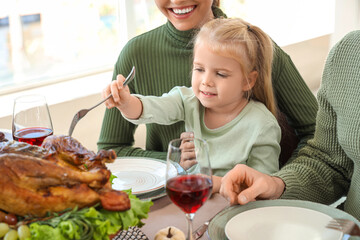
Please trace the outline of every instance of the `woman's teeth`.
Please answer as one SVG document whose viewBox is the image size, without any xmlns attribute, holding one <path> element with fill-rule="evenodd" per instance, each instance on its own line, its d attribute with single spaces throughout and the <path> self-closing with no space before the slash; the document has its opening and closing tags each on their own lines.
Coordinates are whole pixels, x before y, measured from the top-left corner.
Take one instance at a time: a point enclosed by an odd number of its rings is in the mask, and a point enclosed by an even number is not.
<svg viewBox="0 0 360 240">
<path fill-rule="evenodd" d="M 190 12 L 195 8 L 193 7 L 188 7 L 190 8 L 177 9 L 173 9 L 173 12 L 180 15 L 186 14 Z"/>
</svg>

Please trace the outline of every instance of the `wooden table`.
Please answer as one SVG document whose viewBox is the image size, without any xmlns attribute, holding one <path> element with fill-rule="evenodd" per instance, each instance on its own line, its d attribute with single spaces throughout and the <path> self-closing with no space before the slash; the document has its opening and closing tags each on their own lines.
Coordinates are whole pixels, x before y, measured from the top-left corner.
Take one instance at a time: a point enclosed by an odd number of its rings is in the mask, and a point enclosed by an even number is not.
<svg viewBox="0 0 360 240">
<path fill-rule="evenodd" d="M 144 234 L 150 239 L 148 240 L 153 240 L 156 233 L 161 229 L 165 228 L 169 226 L 173 226 L 178 228 L 183 231 L 186 236 L 187 232 L 187 221 L 184 213 L 175 205 L 171 201 L 167 196 L 158 199 L 153 201 L 154 205 L 150 209 L 148 219 L 144 219 L 143 221 L 145 224 L 141 229 Z M 193 224 L 193 230 L 197 229 L 201 225 L 208 220 L 225 207 L 228 206 L 228 201 L 219 194 L 215 194 L 196 212 Z M 206 232 L 201 239 L 208 239 Z"/>
</svg>

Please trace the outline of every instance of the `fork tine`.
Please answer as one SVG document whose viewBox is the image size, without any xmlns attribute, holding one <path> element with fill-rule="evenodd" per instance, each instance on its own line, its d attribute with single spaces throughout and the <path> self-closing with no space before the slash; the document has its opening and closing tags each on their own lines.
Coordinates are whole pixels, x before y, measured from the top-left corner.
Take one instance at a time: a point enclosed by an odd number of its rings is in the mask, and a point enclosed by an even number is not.
<svg viewBox="0 0 360 240">
<path fill-rule="evenodd" d="M 340 231 L 342 230 L 342 226 L 336 222 L 334 221 L 330 221 L 326 226 L 326 228 L 328 228 Z"/>
<path fill-rule="evenodd" d="M 359 226 L 354 222 L 350 220 L 345 219 L 341 219 L 335 218 L 336 219 L 332 219 L 327 225 L 326 228 L 327 228 L 343 232 L 346 236 L 346 234 L 350 234 L 352 236 L 359 236 L 360 232 Z"/>
</svg>

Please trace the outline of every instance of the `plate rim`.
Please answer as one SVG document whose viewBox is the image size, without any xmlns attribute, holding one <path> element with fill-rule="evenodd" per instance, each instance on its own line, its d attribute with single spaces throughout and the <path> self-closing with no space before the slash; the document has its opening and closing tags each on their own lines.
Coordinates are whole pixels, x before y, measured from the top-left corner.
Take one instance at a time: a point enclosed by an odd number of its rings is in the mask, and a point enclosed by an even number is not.
<svg viewBox="0 0 360 240">
<path fill-rule="evenodd" d="M 329 221 L 333 218 L 327 214 L 316 210 L 303 207 L 295 206 L 286 206 L 282 205 L 280 206 L 268 206 L 258 207 L 246 210 L 239 213 L 230 218 L 225 225 L 224 230 L 226 236 L 229 240 L 229 223 L 230 223 L 243 214 L 251 212 L 258 211 L 264 209 L 273 209 L 277 210 L 278 209 L 284 211 L 289 210 L 289 208 L 292 209 L 300 210 L 300 209 L 308 211 L 308 213 L 318 214 L 322 216 L 330 218 L 329 219 Z M 341 232 L 336 231 L 339 235 L 337 239 L 338 240 L 340 240 L 343 235 Z"/>
<path fill-rule="evenodd" d="M 336 217 L 348 219 L 354 221 L 360 226 L 360 221 L 348 213 L 346 212 L 331 206 L 319 203 L 309 201 L 301 200 L 276 199 L 274 200 L 259 200 L 249 203 L 245 205 L 235 205 L 226 207 L 224 210 L 216 214 L 214 218 L 210 222 L 208 228 L 206 232 L 208 237 L 213 240 L 221 240 L 228 239 L 225 234 L 225 225 L 231 218 L 239 213 L 252 209 L 261 207 L 266 206 L 293 206 L 306 208 L 321 212 L 328 215 L 333 218 L 337 218 Z M 223 220 L 227 222 L 222 226 L 223 223 L 218 221 L 223 221 Z"/>
<path fill-rule="evenodd" d="M 6 129 L 0 128 L 0 132 L 3 132 L 5 134 L 5 138 L 9 141 L 13 141 L 12 132 L 12 130 L 10 129 Z"/>
<path fill-rule="evenodd" d="M 118 172 L 114 172 L 114 174 L 110 169 L 108 165 L 114 164 L 116 160 L 121 160 L 119 161 L 127 160 L 131 160 L 129 161 L 136 160 L 140 160 L 153 161 L 159 163 L 161 163 L 166 169 L 166 161 L 158 159 L 146 157 L 134 157 L 131 156 L 127 157 L 117 157 L 114 161 L 113 163 L 107 163 L 106 165 L 109 170 L 115 175 Z M 154 188 L 153 188 L 146 190 L 134 192 L 131 193 L 135 195 L 145 194 L 149 194 L 153 192 L 157 191 L 163 188 L 165 191 L 165 187 L 166 179 L 165 179 L 163 184 Z M 122 171 L 125 172 L 127 171 Z M 163 194 L 158 194 L 161 195 Z M 158 196 L 153 196 L 156 197 Z"/>
</svg>

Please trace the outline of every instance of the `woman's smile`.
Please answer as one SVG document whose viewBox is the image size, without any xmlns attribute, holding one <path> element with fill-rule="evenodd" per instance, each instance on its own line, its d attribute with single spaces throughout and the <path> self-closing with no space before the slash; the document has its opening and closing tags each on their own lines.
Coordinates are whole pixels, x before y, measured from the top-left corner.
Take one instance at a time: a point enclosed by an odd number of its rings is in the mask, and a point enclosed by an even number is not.
<svg viewBox="0 0 360 240">
<path fill-rule="evenodd" d="M 211 9 L 213 0 L 180 0 L 182 1 L 174 0 L 154 0 L 159 9 L 164 15 L 172 24 L 177 30 L 182 31 L 186 31 L 191 29 L 195 29 L 200 27 L 206 22 L 214 18 L 214 16 Z"/>
<path fill-rule="evenodd" d="M 179 18 L 186 17 L 191 14 L 196 7 L 195 5 L 191 6 L 175 8 L 172 8 L 170 9 L 174 15 L 174 16 Z"/>
</svg>

